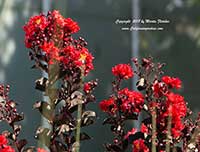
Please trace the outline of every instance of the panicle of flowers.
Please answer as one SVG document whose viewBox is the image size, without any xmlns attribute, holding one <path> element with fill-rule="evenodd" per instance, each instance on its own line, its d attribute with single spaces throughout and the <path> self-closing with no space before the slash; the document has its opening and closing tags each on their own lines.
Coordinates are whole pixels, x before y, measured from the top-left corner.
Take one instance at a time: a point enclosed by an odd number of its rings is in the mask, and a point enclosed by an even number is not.
<svg viewBox="0 0 200 152">
<path fill-rule="evenodd" d="M 27 48 L 30 48 L 29 55 L 31 60 L 36 61 L 32 68 L 36 68 L 42 70 L 46 75 L 36 81 L 36 86 L 35 88 L 43 92 L 48 97 L 49 101 L 38 101 L 32 106 L 36 109 L 44 116 L 52 127 L 51 130 L 40 125 L 36 131 L 35 138 L 39 140 L 43 145 L 48 147 L 50 151 L 54 152 L 61 151 L 68 151 L 70 152 L 74 150 L 78 151 L 80 145 L 80 141 L 90 139 L 90 136 L 84 132 L 80 132 L 80 128 L 86 126 L 93 124 L 96 118 L 96 112 L 87 109 L 86 105 L 95 100 L 93 93 L 94 88 L 97 86 L 97 80 L 86 82 L 84 82 L 84 77 L 87 76 L 90 71 L 94 69 L 93 62 L 94 58 L 87 48 L 87 42 L 82 38 L 74 39 L 73 34 L 78 32 L 80 28 L 78 24 L 70 18 L 64 18 L 58 11 L 54 10 L 55 11 L 49 11 L 47 15 L 42 14 L 31 17 L 24 27 L 25 35 L 25 44 Z M 43 152 L 39 148 L 38 151 Z M 77 115 L 77 118 L 74 116 Z"/>
<path fill-rule="evenodd" d="M 143 107 L 144 102 L 144 98 L 142 94 L 141 93 L 136 91 L 132 91 L 127 88 L 123 88 L 125 89 L 119 90 L 118 95 L 120 100 L 121 98 L 121 106 L 120 104 L 121 111 L 123 111 L 125 113 L 131 113 L 129 114 L 135 113 L 139 113 Z"/>
<path fill-rule="evenodd" d="M 109 124 L 111 125 L 111 129 L 114 134 L 114 139 L 112 144 L 105 144 L 105 147 L 107 151 L 123 151 L 128 148 L 126 147 L 128 146 L 127 142 L 129 142 L 129 135 L 135 134 L 136 130 L 137 129 L 134 129 L 126 134 L 125 127 L 125 122 L 128 120 L 136 120 L 143 107 L 144 103 L 144 98 L 143 94 L 137 91 L 128 89 L 129 88 L 121 88 L 121 82 L 126 79 L 128 79 L 134 76 L 133 70 L 129 64 L 118 64 L 112 68 L 112 72 L 115 77 L 115 79 L 112 84 L 113 89 L 113 93 L 111 94 L 109 99 L 105 100 L 103 100 L 99 103 L 100 109 L 108 114 L 108 118 L 104 120 L 103 124 Z"/>
<path fill-rule="evenodd" d="M 58 62 L 62 70 L 75 70 L 77 67 L 83 70 L 86 76 L 94 67 L 92 62 L 94 57 L 89 52 L 87 48 L 86 49 L 87 42 L 81 37 L 77 40 L 72 37 L 72 34 L 77 33 L 80 29 L 77 23 L 70 18 L 65 18 L 57 11 L 55 10 L 51 12 L 48 12 L 47 17 L 43 14 L 31 17 L 30 19 L 23 28 L 25 32 L 25 43 L 26 47 L 32 49 L 29 53 L 30 59 L 36 61 L 34 67 L 41 69 L 48 72 L 48 68 L 49 64 L 54 64 L 52 63 Z"/>
<path fill-rule="evenodd" d="M 181 87 L 181 80 L 178 78 L 176 78 L 168 76 L 163 76 L 162 79 L 162 81 L 170 87 L 173 88 L 180 89 Z"/>
<path fill-rule="evenodd" d="M 110 98 L 106 100 L 102 100 L 99 105 L 101 110 L 104 112 L 110 113 L 111 114 L 115 114 L 115 113 L 118 109 L 116 103 L 115 104 L 115 99 L 111 97 L 112 98 Z"/>
<path fill-rule="evenodd" d="M 132 77 L 133 77 L 134 74 L 132 69 L 130 65 L 128 64 L 119 64 L 115 66 L 112 68 L 112 71 L 113 75 L 119 77 L 121 79 L 128 79 Z"/>
<path fill-rule="evenodd" d="M 132 70 L 128 69 L 129 65 L 120 64 L 115 66 L 112 71 L 116 79 L 113 83 L 113 90 L 114 92 L 108 100 L 104 100 L 100 102 L 100 107 L 102 111 L 108 113 L 108 117 L 104 120 L 103 124 L 111 124 L 111 129 L 114 133 L 114 139 L 112 144 L 105 144 L 106 150 L 109 152 L 125 151 L 130 143 L 131 146 L 132 144 L 133 152 L 148 152 L 154 149 L 154 147 L 160 152 L 173 149 L 179 151 L 184 151 L 184 149 L 195 150 L 199 148 L 200 127 L 197 127 L 199 118 L 194 122 L 191 121 L 187 118 L 191 113 L 183 96 L 177 93 L 176 90 L 180 89 L 182 85 L 181 81 L 178 77 L 163 76 L 164 72 L 161 70 L 165 64 L 158 63 L 154 63 L 152 58 L 143 58 L 140 63 L 137 58 L 133 59 L 135 66 L 134 74 L 130 74 Z M 145 117 L 143 120 L 139 131 L 135 128 L 127 132 L 125 128 L 125 121 L 131 119 L 136 121 L 138 116 L 141 112 L 145 113 Z M 138 80 L 136 84 L 138 91 L 134 90 L 129 90 L 128 88 L 120 89 L 121 80 L 131 78 L 135 73 L 138 77 Z M 155 125 L 152 123 L 155 119 Z M 182 147 L 179 146 L 183 143 Z M 193 137 L 195 133 L 197 135 Z"/>
</svg>

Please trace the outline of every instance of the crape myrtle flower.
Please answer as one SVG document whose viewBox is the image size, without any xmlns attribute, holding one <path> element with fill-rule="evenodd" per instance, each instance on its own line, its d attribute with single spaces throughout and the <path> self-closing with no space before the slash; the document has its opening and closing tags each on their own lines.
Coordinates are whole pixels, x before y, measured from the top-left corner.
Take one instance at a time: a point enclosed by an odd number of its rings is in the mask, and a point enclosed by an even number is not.
<svg viewBox="0 0 200 152">
<path fill-rule="evenodd" d="M 45 29 L 48 25 L 48 22 L 46 18 L 43 14 L 39 14 L 41 15 L 34 16 L 29 19 L 29 21 L 23 28 L 25 32 L 25 45 L 27 48 L 31 48 L 33 45 L 32 46 L 33 41 L 35 43 L 40 43 L 39 40 L 40 39 L 33 36 L 37 34 L 35 33 L 38 33 L 42 31 L 43 33 Z"/>
<path fill-rule="evenodd" d="M 0 146 L 8 144 L 8 140 L 7 139 L 4 135 L 0 135 Z"/>
<path fill-rule="evenodd" d="M 115 102 L 115 99 L 111 97 L 112 98 L 110 98 L 106 100 L 102 100 L 99 104 L 100 109 L 104 112 L 111 114 L 115 114 L 115 113 L 118 109 L 117 110 L 117 106 Z"/>
<path fill-rule="evenodd" d="M 123 89 L 118 91 L 118 98 L 121 101 L 118 107 L 117 100 L 117 99 L 114 99 L 113 97 L 107 100 L 104 100 L 100 102 L 100 109 L 105 112 L 109 113 L 113 113 L 112 114 L 119 110 L 125 113 L 130 113 L 128 114 L 134 113 L 138 113 L 140 112 L 142 108 L 144 103 L 144 99 L 143 95 L 139 92 L 135 91 L 132 91 L 127 88 L 125 88 Z"/>
<path fill-rule="evenodd" d="M 84 73 L 86 76 L 89 72 L 89 71 L 94 69 L 93 63 L 92 63 L 94 58 L 91 53 L 89 53 L 88 49 L 84 47 L 83 47 L 80 49 L 75 48 L 75 47 L 71 45 L 66 47 L 61 52 L 62 56 L 59 57 L 60 62 L 64 64 L 65 65 L 67 65 L 73 67 L 82 67 L 80 68 L 84 69 Z"/>
<path fill-rule="evenodd" d="M 147 126 L 143 123 L 142 122 L 140 129 L 142 133 L 144 133 L 148 134 L 149 132 L 149 130 Z"/>
<path fill-rule="evenodd" d="M 141 139 L 137 139 L 139 140 L 135 140 L 133 143 L 133 148 L 132 152 L 150 152 L 149 148 L 145 145 L 145 140 Z"/>
<path fill-rule="evenodd" d="M 186 101 L 185 103 L 184 97 L 178 94 L 170 93 L 167 95 L 166 104 L 166 111 L 163 115 L 167 117 L 170 116 L 172 117 L 172 134 L 174 138 L 178 138 L 181 134 L 181 132 L 184 128 L 184 126 L 182 122 L 182 119 L 186 116 L 187 110 Z"/>
<path fill-rule="evenodd" d="M 10 146 L 7 145 L 3 146 L 0 150 L 0 152 L 15 152 L 15 150 Z"/>
<path fill-rule="evenodd" d="M 8 141 L 6 137 L 5 136 L 1 134 L 0 137 L 0 152 L 15 152 L 15 151 L 12 147 L 8 145 Z"/>
<path fill-rule="evenodd" d="M 144 103 L 144 99 L 143 95 L 139 92 L 135 91 L 132 91 L 127 88 L 125 88 L 123 89 L 118 92 L 118 96 L 121 101 L 122 101 L 120 106 L 122 111 L 125 113 L 127 112 L 128 113 L 138 113 L 140 112 L 142 108 Z"/>
<path fill-rule="evenodd" d="M 85 83 L 83 89 L 85 93 L 89 93 L 92 89 L 92 87 L 90 83 L 88 82 L 89 83 Z"/>
<path fill-rule="evenodd" d="M 37 148 L 37 152 L 47 152 L 47 151 L 41 148 Z"/>
<path fill-rule="evenodd" d="M 156 79 L 153 83 L 152 89 L 153 91 L 153 95 L 157 98 L 161 97 L 168 93 L 168 91 L 167 87 L 165 83 L 157 80 Z"/>
<path fill-rule="evenodd" d="M 112 72 L 114 76 L 119 77 L 121 79 L 128 79 L 132 77 L 133 77 L 134 74 L 132 69 L 130 65 L 128 64 L 119 64 L 117 65 L 112 68 Z"/>
<path fill-rule="evenodd" d="M 182 83 L 180 79 L 178 78 L 176 78 L 168 76 L 163 76 L 162 79 L 162 81 L 166 84 L 171 88 L 173 88 L 180 89 L 181 87 L 181 83 Z"/>
<path fill-rule="evenodd" d="M 79 31 L 80 29 L 80 28 L 76 22 L 74 22 L 71 18 L 67 18 L 63 21 L 65 22 L 65 26 L 66 30 L 70 32 L 71 33 L 75 33 Z"/>
<path fill-rule="evenodd" d="M 175 139 L 179 138 L 181 136 L 182 132 L 183 128 L 184 130 L 183 118 L 185 118 L 187 113 L 187 108 L 186 103 L 184 99 L 181 95 L 170 92 L 167 94 L 165 94 L 165 98 L 164 102 L 150 102 L 148 107 L 149 107 L 150 110 L 154 108 L 157 109 L 157 123 L 159 127 L 158 128 L 158 132 L 162 133 L 167 134 L 168 117 L 170 117 L 172 118 L 171 123 L 171 129 L 172 137 Z"/>
<path fill-rule="evenodd" d="M 70 18 L 65 18 L 57 11 L 55 10 L 51 12 L 48 12 L 47 17 L 43 14 L 36 16 L 30 18 L 30 19 L 23 28 L 25 32 L 25 43 L 26 47 L 32 50 L 29 54 L 31 59 L 35 61 L 37 66 L 40 66 L 40 69 L 52 64 L 57 63 L 59 64 L 61 69 L 64 69 L 72 71 L 73 69 L 80 68 L 84 75 L 87 75 L 90 71 L 94 69 L 93 65 L 93 61 L 94 57 L 92 55 L 85 46 L 88 44 L 82 37 L 77 40 L 72 37 L 72 35 L 80 30 L 80 28 L 77 23 Z"/>
</svg>

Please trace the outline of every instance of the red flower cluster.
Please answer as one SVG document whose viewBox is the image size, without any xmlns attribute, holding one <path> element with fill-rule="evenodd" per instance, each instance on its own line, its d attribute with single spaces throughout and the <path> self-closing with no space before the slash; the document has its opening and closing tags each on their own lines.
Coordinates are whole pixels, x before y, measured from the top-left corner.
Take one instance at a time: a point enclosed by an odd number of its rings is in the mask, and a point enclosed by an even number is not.
<svg viewBox="0 0 200 152">
<path fill-rule="evenodd" d="M 29 21 L 23 28 L 25 32 L 25 41 L 26 47 L 30 48 L 34 46 L 35 44 L 33 43 L 39 44 L 43 41 L 49 37 L 57 38 L 61 38 L 64 36 L 64 32 L 66 32 L 69 34 L 75 33 L 79 31 L 80 29 L 77 23 L 72 20 L 73 19 L 67 18 L 66 19 L 57 11 L 52 11 L 54 12 L 49 12 L 47 17 L 43 14 L 39 14 L 41 15 L 31 17 Z M 62 37 L 57 37 L 60 36 Z"/>
<path fill-rule="evenodd" d="M 166 99 L 167 100 L 163 103 L 162 104 L 158 103 L 156 104 L 159 104 L 159 107 L 155 108 L 159 110 L 158 121 L 159 124 L 162 124 L 163 127 L 160 128 L 162 128 L 161 132 L 166 132 L 167 123 L 168 123 L 167 119 L 170 115 L 172 118 L 172 122 L 171 132 L 173 137 L 176 138 L 180 137 L 181 133 L 181 132 L 184 128 L 184 126 L 182 122 L 182 117 L 183 119 L 186 115 L 187 111 L 187 107 L 183 97 L 181 95 L 172 93 L 170 90 L 171 88 L 175 88 L 177 89 L 181 88 L 181 81 L 179 78 L 175 78 L 167 76 L 162 77 L 162 79 L 163 82 L 155 81 L 153 85 L 153 89 L 155 97 L 160 98 L 158 97 L 164 96 Z M 165 111 L 162 110 L 165 109 Z M 150 106 L 151 108 L 151 103 Z"/>
<path fill-rule="evenodd" d="M 133 151 L 131 152 L 149 152 L 150 151 L 149 148 L 145 145 L 145 141 L 142 139 L 138 139 L 139 140 L 135 140 L 133 143 Z"/>
<path fill-rule="evenodd" d="M 160 104 L 161 103 L 155 103 L 160 105 L 158 106 L 160 107 L 155 108 L 159 110 L 158 121 L 159 124 L 162 124 L 163 128 L 162 126 L 160 131 L 165 133 L 166 131 L 168 120 L 167 118 L 170 116 L 172 117 L 172 122 L 171 132 L 173 137 L 176 138 L 180 137 L 181 133 L 181 132 L 184 128 L 184 126 L 182 122 L 182 117 L 183 119 L 186 115 L 187 111 L 187 107 L 183 97 L 181 95 L 172 93 L 170 90 L 170 89 L 174 88 L 178 89 L 181 88 L 181 81 L 179 78 L 175 78 L 168 76 L 163 76 L 162 79 L 162 81 L 158 81 L 156 80 L 153 84 L 154 97 L 160 98 L 162 96 L 166 98 L 166 100 L 164 103 Z M 152 107 L 151 103 L 149 106 Z M 162 110 L 165 109 L 165 111 Z"/>
<path fill-rule="evenodd" d="M 8 143 L 8 141 L 4 135 L 0 135 L 0 152 L 15 152 L 15 151 L 11 146 L 7 145 Z"/>
<path fill-rule="evenodd" d="M 89 52 L 87 48 L 83 47 L 79 48 L 75 48 L 75 47 L 71 45 L 66 47 L 61 51 L 62 56 L 60 56 L 60 61 L 66 65 L 70 67 L 76 66 L 80 67 L 85 70 L 84 71 L 84 72 L 86 76 L 89 72 L 89 71 L 94 69 L 93 64 L 93 62 L 92 64 L 94 58 Z"/>
<path fill-rule="evenodd" d="M 178 94 L 171 93 L 167 95 L 166 105 L 166 109 L 167 108 L 165 113 L 164 114 L 165 117 L 171 116 L 172 118 L 172 131 L 171 129 L 173 137 L 178 138 L 181 134 L 181 132 L 184 128 L 184 126 L 182 122 L 182 118 L 184 118 L 186 116 L 187 108 L 186 104 L 184 100 L 184 96 L 183 98 L 182 96 Z"/>
<path fill-rule="evenodd" d="M 79 31 L 80 29 L 77 23 L 72 20 L 71 18 L 68 18 L 64 20 L 65 24 L 66 31 L 70 32 L 71 33 L 75 33 Z"/>
<path fill-rule="evenodd" d="M 183 97 L 181 95 L 172 93 L 167 87 L 165 84 L 166 84 L 171 88 L 180 88 L 181 86 L 181 81 L 177 78 L 171 78 L 167 76 L 166 76 L 162 78 L 163 82 L 160 82 L 156 81 L 153 86 L 154 96 L 158 98 L 162 96 L 166 98 L 166 101 L 163 103 L 155 103 L 156 105 L 149 104 L 149 107 L 156 106 L 159 111 L 158 120 L 159 125 L 160 123 L 164 127 L 160 127 L 164 130 L 160 132 L 164 132 L 166 131 L 167 123 L 168 123 L 167 119 L 170 115 L 172 118 L 172 127 L 171 131 L 174 138 L 178 138 L 181 134 L 182 129 L 183 131 L 184 126 L 182 123 L 182 118 L 186 117 L 187 107 Z M 165 111 L 162 110 L 165 109 Z"/>
<path fill-rule="evenodd" d="M 47 151 L 41 148 L 37 148 L 37 152 L 47 152 Z"/>
<path fill-rule="evenodd" d="M 166 76 L 160 77 L 163 73 L 162 68 L 165 64 L 158 63 L 156 64 L 152 62 L 152 58 L 144 58 L 140 64 L 137 59 L 133 59 L 137 71 L 135 72 L 139 78 L 138 82 L 136 83 L 137 89 L 143 93 L 142 95 L 140 92 L 130 90 L 127 88 L 121 89 L 121 79 L 127 79 L 132 77 L 133 73 L 131 67 L 126 64 L 119 64 L 112 68 L 112 72 L 116 77 L 112 84 L 113 89 L 112 100 L 105 100 L 100 103 L 100 106 L 103 111 L 111 114 L 105 119 L 103 124 L 107 124 L 111 125 L 111 130 L 115 136 L 112 144 L 106 144 L 106 150 L 109 151 L 126 151 L 128 148 L 127 142 L 132 144 L 133 148 L 132 152 L 150 152 L 150 148 L 155 149 L 160 152 L 164 152 L 169 143 L 170 152 L 173 149 L 179 151 L 185 148 L 189 147 L 191 139 L 200 121 L 200 117 L 194 122 L 190 119 L 186 119 L 189 114 L 191 113 L 187 107 L 183 96 L 180 95 L 173 92 L 174 89 L 180 89 L 182 84 L 181 79 L 174 77 Z M 141 111 L 146 112 L 145 116 L 140 127 L 140 131 L 138 131 L 134 128 L 124 135 L 126 131 L 125 126 L 127 120 L 136 120 Z M 196 141 L 196 145 L 192 145 L 191 151 L 198 151 L 200 142 Z M 178 147 L 181 143 L 184 147 Z"/>
<path fill-rule="evenodd" d="M 4 135 L 0 135 L 0 146 L 5 145 L 9 142 L 8 141 Z"/>
<path fill-rule="evenodd" d="M 119 77 L 121 79 L 128 79 L 132 77 L 133 77 L 134 74 L 132 69 L 130 65 L 128 64 L 119 64 L 115 66 L 112 68 L 112 71 L 113 75 Z"/>
<path fill-rule="evenodd" d="M 110 99 L 101 101 L 99 105 L 101 110 L 104 112 L 111 113 L 109 114 L 114 114 L 117 110 L 117 106 L 115 102 L 115 99 L 113 98 L 108 98 Z"/>
<path fill-rule="evenodd" d="M 180 89 L 181 87 L 182 82 L 181 81 L 179 78 L 176 78 L 168 76 L 163 76 L 162 79 L 162 81 L 160 81 L 156 80 L 153 84 L 153 89 L 155 97 L 158 97 L 156 98 L 163 96 L 163 95 L 167 95 L 169 93 L 168 90 L 172 88 Z"/>
<path fill-rule="evenodd" d="M 83 89 L 85 93 L 89 93 L 90 92 L 92 88 L 91 83 L 87 82 L 89 83 L 85 83 Z"/>
<path fill-rule="evenodd" d="M 44 42 L 43 45 L 40 46 L 40 49 L 45 52 L 47 57 L 48 57 L 49 63 L 49 64 L 53 64 L 53 61 L 56 60 L 58 61 L 59 59 L 59 49 L 56 47 L 55 46 L 53 42 L 49 42 L 48 44 L 48 42 Z"/>
<path fill-rule="evenodd" d="M 125 88 L 121 90 L 118 93 L 119 99 L 122 101 L 121 106 L 121 110 L 125 113 L 138 113 L 140 112 L 142 108 L 144 103 L 144 99 L 143 95 L 139 92 L 135 91 L 132 91 L 127 88 Z"/>
<path fill-rule="evenodd" d="M 157 98 L 158 98 L 166 94 L 167 94 L 167 92 L 168 90 L 166 85 L 164 84 L 166 83 L 160 82 L 156 80 L 153 84 L 153 88 L 152 86 L 154 96 Z"/>
<path fill-rule="evenodd" d="M 98 80 L 96 80 L 98 79 L 94 80 L 84 83 L 83 90 L 85 93 L 86 94 L 88 95 L 91 94 L 94 89 L 97 85 L 98 84 Z"/>
<path fill-rule="evenodd" d="M 43 14 L 39 14 L 41 15 L 31 17 L 29 21 L 23 28 L 25 32 L 25 44 L 27 48 L 31 48 L 33 45 L 33 43 L 40 43 L 39 38 L 35 38 L 36 33 L 40 33 L 40 31 L 44 32 L 45 29 L 48 25 L 48 21 L 47 21 L 45 16 Z M 40 36 L 42 36 L 41 34 Z"/>
<path fill-rule="evenodd" d="M 62 67 L 69 68 L 71 69 L 75 67 L 80 67 L 83 71 L 86 76 L 89 72 L 89 71 L 93 69 L 93 57 L 85 47 L 87 44 L 84 39 L 80 38 L 77 40 L 73 39 L 71 35 L 79 31 L 80 29 L 77 23 L 70 18 L 65 18 L 57 11 L 48 12 L 47 17 L 43 14 L 30 18 L 29 22 L 24 26 L 25 36 L 25 44 L 27 48 L 31 48 L 33 52 L 32 55 L 35 55 L 35 57 L 31 57 L 36 61 L 41 60 L 51 64 L 55 61 L 62 64 Z"/>
<path fill-rule="evenodd" d="M 147 126 L 143 123 L 142 122 L 140 129 L 142 133 L 144 133 L 148 134 L 149 130 Z"/>
<path fill-rule="evenodd" d="M 168 76 L 163 76 L 162 79 L 162 81 L 170 87 L 173 88 L 180 89 L 181 87 L 181 80 L 178 78 L 176 78 Z"/>
<path fill-rule="evenodd" d="M 109 98 L 111 99 L 101 101 L 100 103 L 100 107 L 102 111 L 113 114 L 118 110 L 122 111 L 122 112 L 131 114 L 132 113 L 139 113 L 141 110 L 144 103 L 144 99 L 143 95 L 139 92 L 133 91 L 131 91 L 127 88 L 121 89 L 123 90 L 118 91 L 118 98 L 121 102 L 119 108 L 116 103 L 118 102 L 113 98 Z"/>
</svg>

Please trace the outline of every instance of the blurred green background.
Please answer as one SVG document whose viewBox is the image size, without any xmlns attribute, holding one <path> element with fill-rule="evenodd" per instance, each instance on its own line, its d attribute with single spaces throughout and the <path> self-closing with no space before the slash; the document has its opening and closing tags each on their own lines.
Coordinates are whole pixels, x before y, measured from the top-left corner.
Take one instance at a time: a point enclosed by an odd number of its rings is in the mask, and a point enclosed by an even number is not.
<svg viewBox="0 0 200 152">
<path fill-rule="evenodd" d="M 59 0 L 0 0 L 0 82 L 10 84 L 11 88 L 10 97 L 19 103 L 19 111 L 23 111 L 26 116 L 23 122 L 23 131 L 22 137 L 28 137 L 30 144 L 36 144 L 34 137 L 34 132 L 41 121 L 40 114 L 36 111 L 32 110 L 32 104 L 43 97 L 40 93 L 34 89 L 34 81 L 42 74 L 38 71 L 29 69 L 32 64 L 28 59 L 28 51 L 24 46 L 24 35 L 22 27 L 31 15 L 40 13 L 49 8 L 58 10 L 66 17 L 70 17 L 79 23 L 81 30 L 78 34 L 83 37 L 88 41 L 88 46 L 95 58 L 94 64 L 96 69 L 89 75 L 88 79 L 93 79 L 98 78 L 100 84 L 96 90 L 96 96 L 97 100 L 95 104 L 90 104 L 90 108 L 96 110 L 99 118 L 96 124 L 87 128 L 87 130 L 94 138 L 90 141 L 82 143 L 82 152 L 103 151 L 102 144 L 110 140 L 111 134 L 106 126 L 101 125 L 104 115 L 98 110 L 98 102 L 107 97 L 111 91 L 111 82 L 113 79 L 111 72 L 111 67 L 118 63 L 126 63 L 130 61 L 132 55 L 134 39 L 131 31 L 122 31 L 119 25 L 115 24 L 116 19 L 129 19 L 133 18 L 134 6 L 132 5 L 134 0 Z M 193 111 L 196 112 L 200 110 L 200 86 L 200 62 L 200 0 L 146 0 L 139 0 L 139 4 L 136 7 L 139 13 L 139 18 L 144 19 L 166 19 L 171 20 L 169 24 L 165 25 L 163 31 L 139 31 L 137 39 L 139 43 L 139 57 L 146 57 L 150 55 L 154 57 L 155 61 L 168 63 L 165 69 L 166 74 L 180 77 L 184 84 L 183 89 L 179 91 L 184 95 L 186 100 Z M 127 86 L 131 87 L 131 81 L 127 81 Z"/>
</svg>

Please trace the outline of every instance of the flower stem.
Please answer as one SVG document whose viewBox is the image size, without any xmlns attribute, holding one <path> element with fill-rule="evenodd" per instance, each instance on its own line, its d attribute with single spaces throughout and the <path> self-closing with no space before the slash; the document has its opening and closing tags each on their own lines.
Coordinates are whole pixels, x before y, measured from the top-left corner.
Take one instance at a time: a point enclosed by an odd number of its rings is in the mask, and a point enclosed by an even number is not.
<svg viewBox="0 0 200 152">
<path fill-rule="evenodd" d="M 79 103 L 78 105 L 77 120 L 76 135 L 76 146 L 75 150 L 76 148 L 75 152 L 79 152 L 80 148 L 80 137 L 81 123 L 82 108 L 82 103 Z"/>
<path fill-rule="evenodd" d="M 45 95 L 48 96 L 49 100 L 50 101 L 47 101 L 51 107 L 52 111 L 50 112 L 53 112 L 48 114 L 52 116 L 53 116 L 55 111 L 55 101 L 57 98 L 57 89 L 55 89 L 55 83 L 57 82 L 59 73 L 59 66 L 57 62 L 55 60 L 55 63 L 51 65 L 49 65 L 48 74 L 48 78 L 49 82 L 47 86 L 46 85 Z M 51 139 L 47 138 L 46 138 L 42 136 L 39 140 L 41 144 L 44 144 L 41 146 L 47 145 L 49 147 L 51 144 Z M 54 127 L 53 127 L 54 125 L 52 121 L 50 124 L 49 122 L 49 127 L 52 132 L 54 132 Z M 43 109 L 44 111 L 46 110 L 44 109 Z M 45 108 L 47 107 L 42 107 Z"/>
<path fill-rule="evenodd" d="M 170 148 L 171 134 L 171 128 L 172 118 L 171 113 L 168 117 L 167 131 L 167 135 L 166 139 L 167 137 L 166 142 L 166 147 L 165 151 L 168 152 L 170 152 Z"/>
<path fill-rule="evenodd" d="M 156 142 L 157 138 L 156 137 L 156 119 L 157 117 L 156 112 L 156 108 L 155 107 L 151 110 L 153 110 L 152 113 L 152 152 L 156 152 Z"/>
<path fill-rule="evenodd" d="M 75 152 L 79 152 L 80 150 L 80 138 L 81 124 L 82 110 L 82 100 L 79 100 L 78 103 L 77 119 L 76 134 L 76 143 Z M 84 71 L 85 70 L 81 69 L 81 83 L 79 84 L 82 84 L 84 80 Z M 83 86 L 79 87 L 82 88 L 82 87 Z"/>
</svg>

